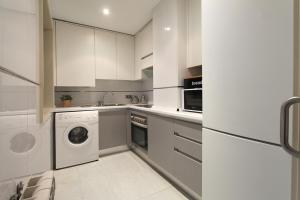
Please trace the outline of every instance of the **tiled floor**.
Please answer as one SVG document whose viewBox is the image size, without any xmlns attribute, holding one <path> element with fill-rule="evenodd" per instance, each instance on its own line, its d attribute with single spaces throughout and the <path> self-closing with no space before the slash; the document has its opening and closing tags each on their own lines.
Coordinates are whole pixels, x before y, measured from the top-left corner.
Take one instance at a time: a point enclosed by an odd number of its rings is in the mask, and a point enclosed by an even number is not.
<svg viewBox="0 0 300 200">
<path fill-rule="evenodd" d="M 56 196 L 55 200 L 135 200 L 187 200 L 187 198 L 178 191 L 169 183 L 137 156 L 131 152 L 122 153 L 100 158 L 99 161 L 66 169 L 55 171 L 55 176 L 57 185 L 56 192 Z"/>
</svg>

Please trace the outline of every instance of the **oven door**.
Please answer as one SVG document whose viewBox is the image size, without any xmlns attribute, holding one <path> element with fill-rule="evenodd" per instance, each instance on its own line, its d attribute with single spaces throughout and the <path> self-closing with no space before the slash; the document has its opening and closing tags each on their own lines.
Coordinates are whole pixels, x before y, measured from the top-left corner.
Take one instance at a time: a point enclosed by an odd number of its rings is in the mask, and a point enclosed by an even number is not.
<svg viewBox="0 0 300 200">
<path fill-rule="evenodd" d="M 183 90 L 183 110 L 186 111 L 198 112 L 202 112 L 202 88 L 197 88 L 193 89 L 187 89 Z"/>
<path fill-rule="evenodd" d="M 137 123 L 137 122 L 132 121 L 131 124 L 131 138 L 133 143 L 146 150 L 148 149 L 148 134 L 147 125 Z"/>
</svg>

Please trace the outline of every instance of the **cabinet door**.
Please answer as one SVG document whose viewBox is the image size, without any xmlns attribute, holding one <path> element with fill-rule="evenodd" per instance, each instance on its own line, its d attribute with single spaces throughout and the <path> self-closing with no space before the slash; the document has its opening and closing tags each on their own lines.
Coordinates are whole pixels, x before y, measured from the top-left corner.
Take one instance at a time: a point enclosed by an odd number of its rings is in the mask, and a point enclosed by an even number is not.
<svg viewBox="0 0 300 200">
<path fill-rule="evenodd" d="M 152 22 L 150 22 L 144 29 L 142 33 L 143 34 L 142 51 L 142 55 L 141 60 L 142 64 L 141 68 L 142 70 L 147 68 L 153 66 L 153 55 L 150 54 L 153 54 L 153 33 Z"/>
<path fill-rule="evenodd" d="M 137 80 L 142 79 L 142 62 L 141 58 L 143 57 L 142 54 L 143 37 L 143 34 L 140 33 L 142 32 L 138 33 L 135 37 L 135 79 Z"/>
<path fill-rule="evenodd" d="M 94 29 L 88 28 L 81 26 L 68 23 L 56 22 L 56 46 L 57 68 L 57 86 L 86 86 L 91 87 L 95 86 L 95 70 L 94 47 Z"/>
<path fill-rule="evenodd" d="M 178 10 L 177 1 L 171 0 L 164 0 L 166 1 L 161 1 L 154 11 L 153 22 L 153 46 L 154 60 L 153 79 L 154 83 L 154 88 L 167 87 L 173 87 L 179 85 L 178 58 L 178 20 Z"/>
<path fill-rule="evenodd" d="M 281 147 L 273 145 L 266 144 L 224 134 L 207 129 L 203 129 L 203 194 L 202 198 L 206 200 L 256 200 L 287 200 L 291 199 L 291 158 Z M 216 192 L 216 187 L 219 190 Z"/>
<path fill-rule="evenodd" d="M 126 141 L 127 119 L 127 115 L 125 111 L 115 111 L 110 112 L 100 112 L 99 117 L 99 140 L 100 150 L 106 149 L 119 146 L 126 145 Z"/>
<path fill-rule="evenodd" d="M 116 37 L 116 33 L 110 31 L 100 30 L 95 30 L 95 44 L 96 66 L 96 79 L 116 79 L 117 73 L 117 58 Z"/>
<path fill-rule="evenodd" d="M 173 153 L 173 121 L 170 119 L 160 117 L 156 116 L 149 116 L 148 119 L 148 152 L 150 159 L 151 159 L 156 163 L 167 171 L 171 173 L 172 173 L 173 169 L 172 163 Z"/>
<path fill-rule="evenodd" d="M 135 78 L 137 79 L 141 79 L 142 77 L 142 70 L 150 66 L 153 66 L 153 56 L 148 57 L 144 59 L 141 59 L 144 57 L 152 53 L 153 53 L 153 39 L 152 22 L 151 22 L 145 26 L 140 32 L 136 34 L 135 39 Z"/>
<path fill-rule="evenodd" d="M 202 183 L 202 130 L 201 132 L 202 127 L 201 125 L 189 123 L 181 121 L 176 120 L 174 126 L 174 157 L 173 161 L 174 165 L 174 176 L 180 180 L 180 181 L 191 189 L 199 195 L 201 195 Z"/>
<path fill-rule="evenodd" d="M 142 57 L 143 57 L 147 55 L 148 55 L 153 52 L 153 33 L 152 22 L 150 22 L 142 31 L 143 36 L 142 49 Z"/>
<path fill-rule="evenodd" d="M 37 0 L 18 1 L 20 0 L 11 0 L 9 1 L 0 1 L 0 65 L 5 68 L 14 72 L 31 80 L 35 82 L 39 82 L 38 77 L 37 62 L 38 50 L 37 52 L 38 32 L 38 27 Z"/>
<path fill-rule="evenodd" d="M 188 3 L 188 44 L 187 67 L 193 67 L 202 65 L 202 61 L 201 52 L 202 54 L 201 45 L 201 0 L 189 0 Z"/>
<path fill-rule="evenodd" d="M 120 80 L 133 80 L 134 76 L 134 37 L 132 36 L 127 35 L 123 34 L 117 34 L 117 79 Z"/>
</svg>

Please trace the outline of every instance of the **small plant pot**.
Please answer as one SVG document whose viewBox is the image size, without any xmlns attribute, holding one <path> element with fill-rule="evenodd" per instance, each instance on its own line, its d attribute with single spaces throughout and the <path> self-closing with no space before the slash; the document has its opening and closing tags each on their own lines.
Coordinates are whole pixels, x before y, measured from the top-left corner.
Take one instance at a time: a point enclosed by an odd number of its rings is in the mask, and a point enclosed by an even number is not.
<svg viewBox="0 0 300 200">
<path fill-rule="evenodd" d="M 72 100 L 65 100 L 61 101 L 63 102 L 63 107 L 71 107 L 72 103 Z"/>
</svg>

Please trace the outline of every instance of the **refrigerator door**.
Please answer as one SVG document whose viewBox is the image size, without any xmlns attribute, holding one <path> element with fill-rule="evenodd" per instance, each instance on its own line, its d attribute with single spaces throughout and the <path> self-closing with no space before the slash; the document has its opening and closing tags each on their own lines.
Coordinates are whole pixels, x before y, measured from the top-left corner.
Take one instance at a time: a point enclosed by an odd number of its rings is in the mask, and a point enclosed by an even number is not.
<svg viewBox="0 0 300 200">
<path fill-rule="evenodd" d="M 293 71 L 294 73 L 293 53 L 294 13 L 293 0 L 202 0 L 203 60 L 203 111 L 204 115 L 203 122 L 204 126 L 213 129 L 245 137 L 273 143 L 280 144 L 280 107 L 283 102 L 293 95 Z"/>
<path fill-rule="evenodd" d="M 248 140 L 206 129 L 203 129 L 203 194 L 202 198 L 205 200 L 287 200 L 291 199 L 291 157 L 279 146 L 267 144 L 255 141 Z"/>
</svg>

